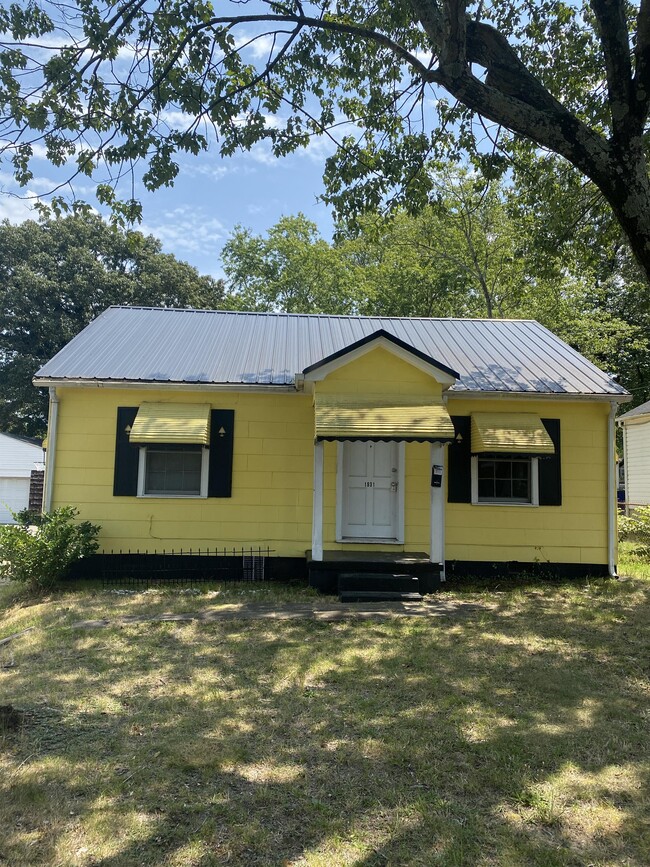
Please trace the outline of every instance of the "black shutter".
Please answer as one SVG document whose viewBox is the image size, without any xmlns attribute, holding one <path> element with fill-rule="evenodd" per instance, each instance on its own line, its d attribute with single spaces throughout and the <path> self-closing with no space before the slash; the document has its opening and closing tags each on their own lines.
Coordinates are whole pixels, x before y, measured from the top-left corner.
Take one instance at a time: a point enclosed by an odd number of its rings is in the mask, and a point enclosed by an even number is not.
<svg viewBox="0 0 650 867">
<path fill-rule="evenodd" d="M 471 416 L 451 416 L 456 438 L 448 447 L 448 503 L 471 503 Z M 459 442 L 457 438 L 459 434 L 461 438 Z"/>
<path fill-rule="evenodd" d="M 538 461 L 539 477 L 539 504 L 557 506 L 562 505 L 561 460 L 560 419 L 541 419 L 555 447 L 555 454 L 546 456 L 540 456 Z"/>
<path fill-rule="evenodd" d="M 113 496 L 137 496 L 137 489 L 139 454 L 139 447 L 130 443 L 129 438 L 129 432 L 135 420 L 139 407 L 117 407 L 117 420 Z"/>
<path fill-rule="evenodd" d="M 211 410 L 211 417 L 209 461 L 208 497 L 231 497 L 232 491 L 232 476 L 234 429 L 234 410 Z"/>
</svg>

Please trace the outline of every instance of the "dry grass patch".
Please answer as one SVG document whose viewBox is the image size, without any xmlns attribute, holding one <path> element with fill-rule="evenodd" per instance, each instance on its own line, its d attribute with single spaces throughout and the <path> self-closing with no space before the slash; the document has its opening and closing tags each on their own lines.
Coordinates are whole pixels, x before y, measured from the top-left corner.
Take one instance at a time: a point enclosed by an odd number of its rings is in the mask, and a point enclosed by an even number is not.
<svg viewBox="0 0 650 867">
<path fill-rule="evenodd" d="M 26 710 L 25 725 L 0 737 L 0 864 L 96 867 L 246 865 L 374 867 L 381 865 L 559 865 L 646 865 L 650 863 L 648 710 L 650 706 L 648 609 L 650 585 L 642 580 L 533 585 L 494 592 L 473 590 L 473 599 L 490 601 L 492 607 L 455 619 L 325 623 L 308 621 L 138 624 L 99 630 L 71 630 L 55 606 L 75 607 L 74 619 L 95 615 L 81 596 L 43 603 L 38 615 L 53 628 L 28 633 L 0 653 L 0 700 Z M 120 613 L 142 612 L 145 600 L 120 598 Z M 153 604 L 171 611 L 188 600 L 168 595 Z M 451 590 L 444 597 L 465 599 L 471 590 Z"/>
<path fill-rule="evenodd" d="M 250 583 L 246 582 L 224 582 L 202 583 L 184 588 L 169 586 L 139 590 L 132 590 L 120 587 L 106 589 L 98 582 L 71 582 L 61 584 L 52 592 L 42 597 L 27 596 L 22 587 L 15 585 L 0 585 L 0 639 L 34 625 L 45 626 L 63 626 L 87 619 L 114 619 L 126 615 L 143 615 L 152 616 L 164 613 L 184 613 L 240 603 L 264 603 L 303 602 L 320 598 L 316 591 L 300 582 L 285 583 L 275 582 Z"/>
</svg>

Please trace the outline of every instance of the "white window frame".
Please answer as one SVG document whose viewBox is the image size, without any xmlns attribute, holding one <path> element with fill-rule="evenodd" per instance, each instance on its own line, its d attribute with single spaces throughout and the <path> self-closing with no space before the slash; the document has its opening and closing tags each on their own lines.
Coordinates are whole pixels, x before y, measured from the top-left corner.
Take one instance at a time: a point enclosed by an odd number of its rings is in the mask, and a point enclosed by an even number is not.
<svg viewBox="0 0 650 867">
<path fill-rule="evenodd" d="M 146 464 L 147 446 L 140 446 L 139 451 L 137 497 L 142 498 L 171 499 L 206 499 L 208 495 L 209 448 L 203 446 L 201 450 L 201 471 L 200 494 L 190 493 L 145 493 Z"/>
<path fill-rule="evenodd" d="M 539 507 L 539 459 L 533 456 L 529 458 L 531 465 L 530 469 L 531 491 L 531 502 L 522 502 L 510 501 L 502 499 L 479 499 L 478 492 L 478 461 L 481 456 L 477 455 L 472 455 L 471 460 L 471 501 L 472 505 L 484 506 L 495 506 L 518 507 L 528 508 L 533 507 Z M 508 459 L 516 459 L 518 455 L 504 453 L 501 457 Z"/>
</svg>

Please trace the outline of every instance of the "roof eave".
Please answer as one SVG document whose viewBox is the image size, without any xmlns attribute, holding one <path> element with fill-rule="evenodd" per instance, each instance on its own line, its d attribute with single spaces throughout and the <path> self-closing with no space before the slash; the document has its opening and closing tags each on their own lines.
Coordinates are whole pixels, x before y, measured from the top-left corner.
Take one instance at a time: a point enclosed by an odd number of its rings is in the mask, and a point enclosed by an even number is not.
<svg viewBox="0 0 650 867">
<path fill-rule="evenodd" d="M 179 391 L 229 391 L 282 392 L 294 393 L 298 391 L 294 383 L 216 383 L 161 380 L 130 380 L 96 379 L 49 377 L 33 377 L 33 386 L 45 388 L 50 387 L 61 388 L 65 387 L 158 390 L 162 388 L 168 388 Z"/>
</svg>

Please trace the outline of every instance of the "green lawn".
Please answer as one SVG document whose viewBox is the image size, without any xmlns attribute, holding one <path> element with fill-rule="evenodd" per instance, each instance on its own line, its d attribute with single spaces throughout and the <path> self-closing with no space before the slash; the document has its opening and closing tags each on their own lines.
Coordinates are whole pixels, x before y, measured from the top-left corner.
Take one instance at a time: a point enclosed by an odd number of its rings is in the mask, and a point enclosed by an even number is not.
<svg viewBox="0 0 650 867">
<path fill-rule="evenodd" d="M 99 589 L 72 590 L 33 605 L 14 600 L 13 591 L 0 587 L 3 632 L 47 623 L 0 650 L 0 704 L 10 703 L 27 711 L 22 730 L 0 734 L 0 864 L 20 865 L 179 865 L 320 865 L 504 865 L 650 865 L 650 745 L 649 630 L 650 568 L 628 553 L 624 566 L 628 579 L 451 587 L 442 595 L 488 603 L 484 610 L 455 618 L 326 623 L 253 621 L 143 624 L 92 630 L 71 629 L 68 624 L 83 617 L 196 609 L 233 601 L 314 598 L 307 589 L 260 586 L 217 587 L 201 595 L 157 592 L 133 595 L 109 594 Z"/>
</svg>

